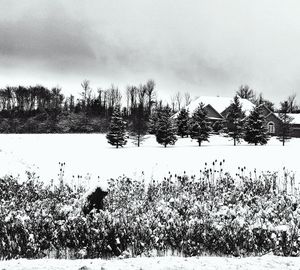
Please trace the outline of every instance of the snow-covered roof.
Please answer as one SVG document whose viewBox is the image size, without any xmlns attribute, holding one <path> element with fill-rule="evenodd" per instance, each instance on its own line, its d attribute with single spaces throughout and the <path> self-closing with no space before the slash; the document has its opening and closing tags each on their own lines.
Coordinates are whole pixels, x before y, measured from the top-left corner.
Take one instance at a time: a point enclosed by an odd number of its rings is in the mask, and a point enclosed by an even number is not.
<svg viewBox="0 0 300 270">
<path fill-rule="evenodd" d="M 190 113 L 194 112 L 201 102 L 206 106 L 206 105 L 210 105 L 220 114 L 227 108 L 230 106 L 233 101 L 233 98 L 231 97 L 208 96 L 207 96 L 201 96 L 189 104 L 186 108 L 187 109 L 188 109 Z M 240 101 L 243 111 L 245 111 L 246 115 L 248 115 L 255 105 L 251 102 L 249 100 L 240 98 Z"/>
<path fill-rule="evenodd" d="M 292 118 L 291 124 L 300 124 L 300 113 L 289 113 L 286 115 Z M 279 117 L 279 113 L 273 113 L 278 117 Z"/>
<path fill-rule="evenodd" d="M 292 118 L 292 122 L 290 123 L 295 124 L 300 124 L 300 114 L 291 113 L 287 115 L 290 116 Z"/>
</svg>

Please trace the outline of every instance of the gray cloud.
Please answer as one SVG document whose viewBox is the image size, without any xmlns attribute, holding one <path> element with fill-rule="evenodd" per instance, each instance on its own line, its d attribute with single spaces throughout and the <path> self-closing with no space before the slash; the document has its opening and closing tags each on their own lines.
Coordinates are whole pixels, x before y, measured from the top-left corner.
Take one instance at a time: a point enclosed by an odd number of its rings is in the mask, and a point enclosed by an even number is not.
<svg viewBox="0 0 300 270">
<path fill-rule="evenodd" d="M 66 23 L 62 17 L 53 16 L 51 20 L 42 18 L 21 18 L 17 21 L 4 23 L 0 24 L 0 55 L 6 58 L 12 63 L 22 61 L 27 61 L 30 65 L 30 62 L 39 61 L 43 62 L 47 66 L 54 66 L 57 64 L 63 64 L 69 67 L 75 64 L 76 65 L 86 61 L 92 61 L 94 58 L 94 53 L 92 48 L 89 43 L 90 37 L 89 29 L 87 29 L 78 23 L 67 21 Z"/>
<path fill-rule="evenodd" d="M 154 77 L 161 92 L 169 95 L 174 91 L 190 91 L 195 95 L 207 94 L 232 95 L 239 85 L 246 83 L 258 91 L 264 92 L 266 97 L 273 99 L 277 102 L 292 92 L 300 93 L 298 74 L 300 67 L 300 56 L 297 51 L 300 46 L 299 17 L 300 5 L 298 1 L 288 0 L 284 4 L 278 0 L 255 0 L 250 2 L 245 0 L 189 0 L 185 1 L 169 0 L 128 0 L 124 1 L 102 0 L 92 1 L 66 0 L 62 1 L 30 0 L 0 0 L 0 83 L 5 84 L 13 84 L 23 82 L 22 77 L 31 81 L 59 83 L 70 91 L 84 78 L 88 78 L 96 85 L 115 83 L 121 86 Z"/>
</svg>

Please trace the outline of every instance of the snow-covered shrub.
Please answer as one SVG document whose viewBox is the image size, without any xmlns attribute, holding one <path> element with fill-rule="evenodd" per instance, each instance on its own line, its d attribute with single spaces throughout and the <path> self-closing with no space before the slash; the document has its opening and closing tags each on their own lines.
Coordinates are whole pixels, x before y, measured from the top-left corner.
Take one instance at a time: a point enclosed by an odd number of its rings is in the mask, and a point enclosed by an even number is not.
<svg viewBox="0 0 300 270">
<path fill-rule="evenodd" d="M 300 234 L 298 230 L 300 218 L 299 193 L 289 194 L 277 186 L 277 175 L 272 173 L 253 176 L 245 176 L 243 167 L 235 177 L 217 170 L 215 161 L 212 168 L 205 167 L 199 179 L 189 175 L 180 176 L 171 174 L 159 181 L 153 181 L 149 184 L 123 176 L 116 179 L 109 179 L 107 188 L 108 194 L 104 201 L 104 211 L 92 211 L 91 215 L 84 216 L 80 209 L 82 199 L 88 192 L 82 189 L 73 189 L 65 184 L 57 188 L 50 188 L 43 185 L 31 176 L 27 182 L 21 183 L 10 177 L 0 179 L 0 255 L 2 259 L 25 257 L 32 258 L 49 256 L 61 258 L 69 257 L 76 258 L 89 258 L 119 256 L 155 255 L 172 254 L 190 256 L 206 254 L 243 256 L 262 254 L 272 252 L 278 255 L 298 255 L 300 250 Z"/>
</svg>

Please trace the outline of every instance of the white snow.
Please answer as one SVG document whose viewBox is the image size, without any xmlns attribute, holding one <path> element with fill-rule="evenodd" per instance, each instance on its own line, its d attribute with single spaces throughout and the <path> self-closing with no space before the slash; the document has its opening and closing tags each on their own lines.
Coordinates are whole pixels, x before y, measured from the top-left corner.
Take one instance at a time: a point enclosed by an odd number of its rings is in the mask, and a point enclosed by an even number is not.
<svg viewBox="0 0 300 270">
<path fill-rule="evenodd" d="M 97 180 L 92 182 L 89 186 L 89 187 L 83 196 L 83 198 L 85 198 L 92 194 L 98 187 L 103 191 L 106 192 L 108 191 L 108 184 L 107 179 L 103 179 L 101 180 L 98 178 Z"/>
<path fill-rule="evenodd" d="M 292 118 L 292 119 L 291 123 L 294 124 L 300 124 L 300 113 L 289 113 L 286 115 Z M 275 114 L 279 119 L 279 113 L 275 113 Z"/>
<path fill-rule="evenodd" d="M 51 259 L 29 260 L 24 259 L 4 261 L 0 261 L 0 268 L 10 270 L 25 270 L 33 269 L 37 270 L 41 269 L 46 270 L 93 270 L 103 269 L 108 270 L 112 269 L 116 270 L 121 269 L 151 270 L 168 269 L 183 269 L 226 270 L 234 270 L 238 269 L 249 270 L 265 270 L 269 269 L 276 270 L 280 270 L 284 269 L 289 270 L 299 270 L 300 258 L 294 257 L 278 257 L 271 255 L 266 255 L 261 257 L 236 258 L 222 257 L 192 257 L 188 258 L 171 256 L 161 257 L 120 259 L 106 260 L 97 259 L 77 260 L 59 260 Z"/>
<path fill-rule="evenodd" d="M 188 109 L 190 113 L 194 112 L 201 102 L 205 105 L 205 106 L 210 104 L 220 115 L 224 110 L 230 106 L 233 101 L 233 98 L 231 97 L 208 96 L 207 96 L 201 96 L 189 104 L 186 108 L 187 109 Z M 248 116 L 250 112 L 254 107 L 255 106 L 253 103 L 246 99 L 239 98 L 242 108 L 245 112 Z"/>
<path fill-rule="evenodd" d="M 0 139 L 0 177 L 6 174 L 19 175 L 21 179 L 25 179 L 25 171 L 29 170 L 37 173 L 44 182 L 53 179 L 57 182 L 60 167 L 58 162 L 65 163 L 63 178 L 69 181 L 94 184 L 110 178 L 123 175 L 148 180 L 154 178 L 158 180 L 170 173 L 183 175 L 185 170 L 187 175 L 198 174 L 206 162 L 211 167 L 213 161 L 218 160 L 214 168 L 219 169 L 219 161 L 226 159 L 222 169 L 233 174 L 238 173 L 238 167 L 246 167 L 246 173 L 252 171 L 256 168 L 258 173 L 262 171 L 278 171 L 282 174 L 284 166 L 287 170 L 297 172 L 299 165 L 298 159 L 300 146 L 300 138 L 293 139 L 283 147 L 279 141 L 273 137 L 266 146 L 255 146 L 244 143 L 233 147 L 233 141 L 221 136 L 214 136 L 210 138 L 210 143 L 206 142 L 200 147 L 189 138 L 179 138 L 175 145 L 165 148 L 157 143 L 154 136 L 150 136 L 141 147 L 137 147 L 129 141 L 125 147 L 117 149 L 108 144 L 104 134 L 83 134 L 21 135 L 17 134 L 5 135 L 1 134 Z M 78 178 L 79 174 L 83 178 Z"/>
<path fill-rule="evenodd" d="M 300 146 L 300 139 L 294 138 L 283 147 L 279 141 L 273 137 L 266 146 L 254 146 L 243 143 L 237 146 L 233 146 L 233 142 L 223 136 L 214 136 L 200 147 L 189 138 L 180 138 L 174 146 L 164 147 L 156 143 L 154 136 L 150 136 L 139 149 L 130 142 L 123 148 L 117 149 L 108 144 L 104 134 L 73 134 L 31 135 L 2 135 L 0 137 L 0 175 L 8 174 L 19 175 L 21 179 L 25 177 L 25 170 L 36 171 L 43 181 L 48 181 L 58 178 L 58 174 L 70 181 L 90 181 L 91 188 L 98 185 L 104 186 L 107 178 L 116 177 L 123 174 L 141 179 L 148 180 L 152 178 L 160 179 L 164 176 L 167 176 L 169 171 L 173 174 L 199 174 L 199 170 L 203 168 L 206 162 L 212 168 L 212 162 L 217 160 L 215 168 L 219 169 L 219 162 L 225 158 L 225 162 L 222 166 L 223 170 L 233 173 L 240 172 L 237 168 L 246 166 L 246 173 L 252 172 L 256 168 L 258 173 L 265 170 L 283 172 L 283 168 L 298 173 L 298 157 Z M 169 257 L 140 258 L 104 260 L 99 259 L 89 260 L 59 260 L 51 259 L 29 260 L 22 259 L 18 260 L 0 261 L 0 269 L 44 269 L 48 270 L 57 269 L 65 270 L 70 269 L 126 269 L 245 269 L 253 270 L 258 269 L 299 269 L 300 258 L 288 258 L 269 256 L 242 258 L 206 257 L 195 258 Z M 59 162 L 65 163 L 63 171 L 59 172 Z M 277 230 L 285 230 L 287 225 L 278 225 Z M 84 177 L 78 179 L 77 174 Z"/>
</svg>

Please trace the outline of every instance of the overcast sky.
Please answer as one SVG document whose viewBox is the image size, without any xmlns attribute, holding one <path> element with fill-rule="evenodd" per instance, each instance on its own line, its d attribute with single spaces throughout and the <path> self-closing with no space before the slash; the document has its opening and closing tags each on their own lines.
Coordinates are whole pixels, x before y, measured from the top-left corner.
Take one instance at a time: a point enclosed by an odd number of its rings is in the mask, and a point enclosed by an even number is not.
<svg viewBox="0 0 300 270">
<path fill-rule="evenodd" d="M 300 2 L 296 0 L 179 0 L 80 0 L 21 0 L 0 0 L 0 86 L 25 84 L 43 84 L 49 87 L 60 85 L 66 93 L 77 94 L 80 90 L 80 82 L 84 79 L 89 79 L 93 88 L 106 88 L 112 83 L 123 89 L 129 84 L 138 84 L 152 77 L 156 82 L 159 96 L 169 97 L 172 93 L 189 91 L 193 96 L 208 95 L 232 96 L 241 84 L 247 84 L 258 92 L 263 92 L 265 97 L 277 103 L 292 93 L 297 93 L 300 101 Z"/>
</svg>

